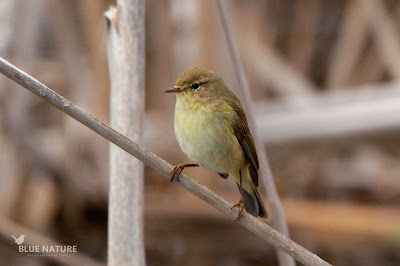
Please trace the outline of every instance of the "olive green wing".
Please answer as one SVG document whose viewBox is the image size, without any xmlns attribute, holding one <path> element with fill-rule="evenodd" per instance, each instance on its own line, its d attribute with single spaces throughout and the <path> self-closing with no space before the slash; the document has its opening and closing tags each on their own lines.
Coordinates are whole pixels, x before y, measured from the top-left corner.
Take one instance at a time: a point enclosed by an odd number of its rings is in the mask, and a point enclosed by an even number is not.
<svg viewBox="0 0 400 266">
<path fill-rule="evenodd" d="M 236 112 L 237 116 L 234 121 L 233 126 L 234 131 L 237 139 L 242 148 L 247 159 L 250 163 L 249 169 L 250 175 L 255 186 L 258 187 L 258 173 L 259 165 L 256 148 L 254 142 L 254 141 L 249 129 L 247 119 L 243 109 L 238 99 L 237 102 L 230 103 L 235 112 Z"/>
</svg>

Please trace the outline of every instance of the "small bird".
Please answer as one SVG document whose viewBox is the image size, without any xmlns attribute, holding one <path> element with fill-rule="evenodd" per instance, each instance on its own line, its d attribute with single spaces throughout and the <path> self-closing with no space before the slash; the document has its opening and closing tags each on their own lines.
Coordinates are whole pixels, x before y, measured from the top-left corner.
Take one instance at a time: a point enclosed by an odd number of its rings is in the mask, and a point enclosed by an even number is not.
<svg viewBox="0 0 400 266">
<path fill-rule="evenodd" d="M 13 242 L 19 245 L 23 244 L 24 240 L 24 239 L 26 235 L 22 235 L 18 238 L 16 238 L 16 237 L 12 235 L 12 237 L 13 237 L 15 241 Z"/>
<path fill-rule="evenodd" d="M 201 166 L 214 172 L 226 179 L 228 175 L 233 177 L 237 184 L 241 195 L 240 201 L 231 208 L 238 207 L 238 219 L 242 216 L 244 206 L 248 213 L 254 216 L 267 217 L 267 211 L 258 190 L 258 174 L 259 164 L 255 145 L 249 129 L 247 119 L 240 101 L 228 88 L 220 76 L 213 72 L 199 67 L 196 67 L 182 71 L 173 88 L 165 91 L 167 93 L 176 93 L 176 101 L 174 122 L 175 134 L 179 145 L 193 163 L 175 166 L 171 174 L 171 181 L 175 178 L 179 181 L 179 175 L 185 167 Z"/>
</svg>

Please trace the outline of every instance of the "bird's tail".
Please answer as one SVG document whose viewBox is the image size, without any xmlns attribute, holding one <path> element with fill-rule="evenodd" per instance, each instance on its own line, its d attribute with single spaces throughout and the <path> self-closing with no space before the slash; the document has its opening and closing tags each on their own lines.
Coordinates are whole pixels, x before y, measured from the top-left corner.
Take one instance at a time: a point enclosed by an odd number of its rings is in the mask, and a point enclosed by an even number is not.
<svg viewBox="0 0 400 266">
<path fill-rule="evenodd" d="M 12 237 L 15 239 L 13 240 L 17 240 L 17 238 L 16 237 L 12 235 Z"/>
<path fill-rule="evenodd" d="M 239 174 L 233 176 L 237 184 L 243 200 L 246 211 L 256 217 L 259 216 L 267 219 L 268 213 L 264 203 L 260 195 L 249 174 L 249 172 L 246 168 L 246 170 L 242 170 Z M 240 176 L 242 180 L 240 181 Z"/>
</svg>

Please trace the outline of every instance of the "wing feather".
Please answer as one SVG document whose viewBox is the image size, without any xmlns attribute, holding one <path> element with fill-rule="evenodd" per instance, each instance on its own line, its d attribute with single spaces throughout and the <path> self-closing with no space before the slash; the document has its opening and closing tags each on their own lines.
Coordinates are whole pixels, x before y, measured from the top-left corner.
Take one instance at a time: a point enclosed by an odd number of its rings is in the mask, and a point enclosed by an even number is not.
<svg viewBox="0 0 400 266">
<path fill-rule="evenodd" d="M 234 110 L 236 112 L 237 116 L 234 121 L 233 126 L 234 131 L 237 139 L 243 150 L 247 160 L 250 162 L 249 169 L 250 175 L 255 186 L 258 187 L 258 173 L 259 165 L 256 148 L 254 142 L 254 141 L 249 129 L 247 119 L 243 109 L 239 101 L 237 102 L 231 102 L 230 104 Z"/>
</svg>

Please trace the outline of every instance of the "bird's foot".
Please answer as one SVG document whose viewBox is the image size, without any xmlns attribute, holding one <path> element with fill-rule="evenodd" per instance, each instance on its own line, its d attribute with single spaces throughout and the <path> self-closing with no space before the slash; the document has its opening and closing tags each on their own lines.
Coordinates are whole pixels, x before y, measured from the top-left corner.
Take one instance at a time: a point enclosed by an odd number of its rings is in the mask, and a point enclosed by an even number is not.
<svg viewBox="0 0 400 266">
<path fill-rule="evenodd" d="M 194 164 L 184 164 L 182 165 L 178 165 L 174 166 L 173 170 L 171 172 L 171 177 L 170 181 L 172 182 L 174 178 L 175 179 L 178 181 L 179 181 L 179 177 L 181 173 L 184 169 L 184 168 L 189 167 L 196 167 L 200 165 Z"/>
<path fill-rule="evenodd" d="M 179 177 L 184 168 L 184 165 L 176 165 L 171 172 L 171 177 L 170 181 L 172 182 L 175 177 L 179 182 Z"/>
<path fill-rule="evenodd" d="M 238 219 L 242 217 L 244 210 L 244 204 L 243 199 L 239 199 L 241 200 L 236 204 L 231 207 L 231 209 L 235 208 L 236 206 L 238 209 L 238 215 L 236 219 L 234 220 L 236 221 L 240 220 Z"/>
</svg>

